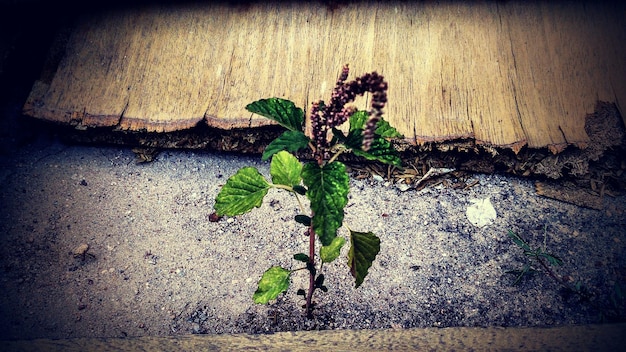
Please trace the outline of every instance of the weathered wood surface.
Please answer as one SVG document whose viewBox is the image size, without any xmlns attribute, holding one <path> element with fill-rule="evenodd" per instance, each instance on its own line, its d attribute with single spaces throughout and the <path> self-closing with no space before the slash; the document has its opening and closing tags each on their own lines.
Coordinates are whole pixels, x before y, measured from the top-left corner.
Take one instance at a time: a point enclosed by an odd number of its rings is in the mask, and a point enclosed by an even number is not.
<svg viewBox="0 0 626 352">
<path fill-rule="evenodd" d="M 60 340 L 4 341 L 4 351 L 151 351 L 194 351 L 198 350 L 223 351 L 241 351 L 245 350 L 266 351 L 450 351 L 455 350 L 466 351 L 620 351 L 626 341 L 626 326 L 622 324 L 605 325 L 572 326 L 548 328 L 441 328 L 382 330 L 347 330 L 284 332 L 267 335 L 226 334 L 222 335 L 193 335 L 174 337 L 90 338 Z"/>
<path fill-rule="evenodd" d="M 390 84 L 386 117 L 414 144 L 472 138 L 476 143 L 519 150 L 524 146 L 562 151 L 567 145 L 586 146 L 590 140 L 584 130 L 585 116 L 592 112 L 597 101 L 615 102 L 625 119 L 626 92 L 626 6 L 578 2 L 441 2 L 358 2 L 331 8 L 317 3 L 252 3 L 245 5 L 201 4 L 172 7 L 160 6 L 108 13 L 83 19 L 67 42 L 66 54 L 51 81 L 37 81 L 23 110 L 33 117 L 86 127 L 111 126 L 118 129 L 165 132 L 186 129 L 204 121 L 211 126 L 224 129 L 258 127 L 268 123 L 243 109 L 252 100 L 273 96 L 287 98 L 308 109 L 310 101 L 327 99 L 343 64 L 350 63 L 351 77 L 375 70 L 384 75 Z"/>
</svg>

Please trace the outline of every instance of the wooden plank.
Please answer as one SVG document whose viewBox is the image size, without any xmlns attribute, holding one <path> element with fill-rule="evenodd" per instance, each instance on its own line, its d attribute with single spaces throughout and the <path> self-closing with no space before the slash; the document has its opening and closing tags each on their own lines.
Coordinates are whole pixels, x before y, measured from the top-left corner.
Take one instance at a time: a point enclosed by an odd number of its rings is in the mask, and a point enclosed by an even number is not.
<svg viewBox="0 0 626 352">
<path fill-rule="evenodd" d="M 597 100 L 616 102 L 617 92 L 612 96 L 615 85 L 607 74 L 619 77 L 626 77 L 623 65 L 616 65 L 619 57 L 626 58 L 623 53 L 611 53 L 606 51 L 614 38 L 611 34 L 620 32 L 619 28 L 610 25 L 620 23 L 597 16 L 602 14 L 606 15 L 608 11 L 596 12 L 593 7 L 580 4 L 546 4 L 511 3 L 504 7 L 503 17 L 507 23 L 512 45 L 512 57 L 515 69 L 511 71 L 521 121 L 530 147 L 550 146 L 555 152 L 563 150 L 569 143 L 582 147 L 586 146 L 588 139 L 584 129 L 584 116 L 592 112 Z M 604 65 L 611 65 L 611 72 L 602 69 Z"/>
<path fill-rule="evenodd" d="M 320 351 L 403 351 L 458 350 L 497 351 L 505 350 L 530 351 L 615 351 L 620 349 L 626 341 L 626 326 L 622 324 L 614 324 L 552 327 L 546 328 L 503 328 L 499 327 L 481 328 L 471 327 L 408 329 L 353 330 L 302 331 L 252 335 L 246 334 L 151 336 L 116 338 L 82 338 L 59 340 L 41 339 L 29 341 L 3 341 L 4 351 L 142 351 L 149 350 L 172 351 L 193 351 L 197 350 L 226 351 L 254 350 L 267 351 L 299 351 L 303 350 Z"/>
<path fill-rule="evenodd" d="M 414 135 L 417 143 L 464 138 L 475 138 L 477 142 L 501 146 L 510 146 L 517 150 L 524 144 L 525 139 L 518 119 L 509 118 L 515 109 L 514 93 L 508 79 L 502 78 L 511 67 L 507 59 L 510 43 L 499 27 L 497 14 L 499 6 L 490 3 L 474 7 L 456 3 L 418 8 L 411 4 L 406 4 L 401 7 L 387 8 L 388 13 L 381 15 L 381 22 L 388 26 L 377 32 L 398 36 L 392 40 L 378 39 L 379 43 L 391 42 L 396 44 L 387 49 L 383 46 L 377 49 L 381 51 L 390 50 L 396 54 L 379 62 L 375 66 L 385 67 L 384 72 L 394 89 L 390 88 L 389 116 L 408 136 Z M 397 12 L 405 16 L 393 16 Z M 384 19 L 395 18 L 393 22 Z"/>
<path fill-rule="evenodd" d="M 85 19 L 75 30 L 52 82 L 36 82 L 23 111 L 30 116 L 87 127 L 110 126 L 120 129 L 165 132 L 190 128 L 204 120 L 208 125 L 224 129 L 260 127 L 268 122 L 245 111 L 245 104 L 257 99 L 272 96 L 287 98 L 306 108 L 312 100 L 327 99 L 342 65 L 349 62 L 352 76 L 375 70 L 384 75 L 390 84 L 386 117 L 414 144 L 472 138 L 478 144 L 514 149 L 548 147 L 557 153 L 569 145 L 584 147 L 590 142 L 583 125 L 598 100 L 615 102 L 621 110 L 626 100 L 626 43 L 625 6 L 612 4 L 531 2 L 420 3 L 404 2 L 357 2 L 332 8 L 313 3 L 267 2 L 236 6 L 225 4 L 199 4 L 174 7 L 161 6 L 109 13 Z M 366 107 L 366 97 L 356 105 Z"/>
</svg>

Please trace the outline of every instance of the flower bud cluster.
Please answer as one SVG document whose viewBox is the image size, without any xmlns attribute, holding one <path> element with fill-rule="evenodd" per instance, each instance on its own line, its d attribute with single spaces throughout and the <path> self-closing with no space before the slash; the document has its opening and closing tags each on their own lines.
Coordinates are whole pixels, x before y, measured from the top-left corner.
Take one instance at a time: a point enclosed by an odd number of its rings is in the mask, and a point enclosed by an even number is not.
<svg viewBox="0 0 626 352">
<path fill-rule="evenodd" d="M 332 93 L 330 102 L 327 106 L 322 102 L 314 102 L 311 111 L 312 137 L 319 151 L 317 157 L 322 157 L 322 151 L 328 147 L 327 134 L 329 130 L 342 124 L 347 121 L 350 116 L 355 113 L 357 109 L 352 106 L 346 106 L 347 103 L 353 102 L 358 95 L 363 95 L 367 92 L 372 93 L 371 108 L 369 112 L 370 118 L 363 133 L 364 139 L 363 150 L 367 150 L 371 145 L 376 126 L 382 115 L 382 111 L 387 101 L 387 95 L 386 93 L 388 86 L 383 77 L 376 72 L 368 73 L 349 82 L 345 82 L 349 73 L 349 68 L 345 64 Z"/>
<path fill-rule="evenodd" d="M 327 132 L 327 124 L 326 117 L 321 113 L 320 108 L 320 103 L 323 107 L 323 102 L 316 101 L 312 103 L 310 117 L 312 133 L 312 138 L 316 145 L 318 149 L 325 149 L 328 147 Z"/>
<path fill-rule="evenodd" d="M 347 65 L 345 65 L 332 93 L 330 103 L 327 110 L 329 128 L 338 126 L 344 123 L 355 110 L 350 107 L 344 106 L 349 103 L 355 100 L 356 95 L 348 89 L 347 90 L 345 81 L 349 73 L 349 69 Z"/>
<path fill-rule="evenodd" d="M 380 115 L 372 115 L 368 120 L 365 128 L 363 132 L 363 137 L 362 148 L 365 152 L 369 150 L 373 141 L 377 123 L 380 121 Z"/>
<path fill-rule="evenodd" d="M 382 111 L 387 101 L 387 96 L 386 92 L 388 87 L 387 82 L 383 81 L 383 77 L 374 72 L 368 78 L 368 87 L 372 93 L 372 99 L 371 108 L 369 112 L 370 117 L 363 132 L 363 142 L 362 147 L 364 151 L 368 151 L 372 144 L 377 125 L 381 118 L 383 113 Z"/>
</svg>

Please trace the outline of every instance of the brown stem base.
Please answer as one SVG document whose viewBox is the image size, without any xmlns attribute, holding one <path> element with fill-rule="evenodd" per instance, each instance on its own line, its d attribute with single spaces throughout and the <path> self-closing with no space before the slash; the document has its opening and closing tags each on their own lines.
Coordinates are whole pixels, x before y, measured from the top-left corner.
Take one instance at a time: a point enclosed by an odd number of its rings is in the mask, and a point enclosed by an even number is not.
<svg viewBox="0 0 626 352">
<path fill-rule="evenodd" d="M 315 234 L 311 226 L 308 231 L 309 239 L 309 264 L 308 262 L 309 270 L 309 287 L 306 298 L 306 315 L 308 319 L 313 319 L 313 313 L 312 315 L 313 308 L 312 299 L 315 288 L 315 271 L 314 273 L 315 265 Z"/>
</svg>

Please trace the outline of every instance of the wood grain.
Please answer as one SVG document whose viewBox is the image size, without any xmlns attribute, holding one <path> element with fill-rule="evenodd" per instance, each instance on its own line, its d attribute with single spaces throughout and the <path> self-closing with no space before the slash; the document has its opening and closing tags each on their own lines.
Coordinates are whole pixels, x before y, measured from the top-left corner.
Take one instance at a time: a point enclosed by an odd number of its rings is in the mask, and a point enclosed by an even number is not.
<svg viewBox="0 0 626 352">
<path fill-rule="evenodd" d="M 453 328 L 362 330 L 306 331 L 254 335 L 242 334 L 202 335 L 187 335 L 172 337 L 159 337 L 155 336 L 116 338 L 83 338 L 60 340 L 43 339 L 30 341 L 3 341 L 4 351 L 147 351 L 155 350 L 164 351 L 194 351 L 199 350 L 222 351 L 240 351 L 244 350 L 265 351 L 447 351 L 457 350 L 494 351 L 613 351 L 620 350 L 626 341 L 625 324 L 606 324 L 602 325 L 571 326 L 544 328 L 474 328 L 467 327 Z"/>
<path fill-rule="evenodd" d="M 225 4 L 159 6 L 106 13 L 80 21 L 68 43 L 65 56 L 50 82 L 37 81 L 23 110 L 29 116 L 76 125 L 80 128 L 107 126 L 123 130 L 166 132 L 190 128 L 201 122 L 223 129 L 252 128 L 267 125 L 268 121 L 246 112 L 245 105 L 253 100 L 273 96 L 287 98 L 306 108 L 313 100 L 327 99 L 343 64 L 350 63 L 351 77 L 376 70 L 387 78 L 390 87 L 386 116 L 414 145 L 467 138 L 481 144 L 514 149 L 547 147 L 556 153 L 571 145 L 583 148 L 590 142 L 584 129 L 585 117 L 599 101 L 615 102 L 624 117 L 623 105 L 626 100 L 626 9 L 624 5 L 575 2 L 478 2 L 468 3 L 358 2 L 331 8 L 315 3 L 270 2 L 236 6 Z M 356 102 L 361 108 L 367 107 L 367 97 Z"/>
</svg>

